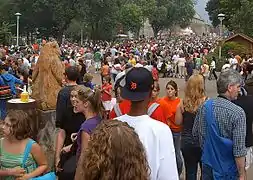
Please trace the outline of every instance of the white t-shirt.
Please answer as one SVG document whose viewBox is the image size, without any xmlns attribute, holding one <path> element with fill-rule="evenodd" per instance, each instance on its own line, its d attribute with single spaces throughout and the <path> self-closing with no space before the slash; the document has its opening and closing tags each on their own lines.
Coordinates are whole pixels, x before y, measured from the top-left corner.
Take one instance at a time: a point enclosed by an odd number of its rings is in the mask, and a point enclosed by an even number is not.
<svg viewBox="0 0 253 180">
<path fill-rule="evenodd" d="M 211 67 L 214 69 L 216 69 L 216 65 L 215 61 L 212 61 L 211 63 Z"/>
<path fill-rule="evenodd" d="M 151 180 L 178 180 L 179 178 L 178 176 L 176 160 L 172 134 L 170 128 L 166 125 L 149 117 L 148 115 L 137 116 L 135 117 L 127 115 L 125 115 L 115 118 L 123 122 L 127 122 L 130 126 L 134 128 L 146 150 L 147 157 L 151 171 Z"/>
<path fill-rule="evenodd" d="M 180 66 L 184 67 L 185 66 L 185 62 L 186 62 L 185 58 L 178 58 L 178 66 Z"/>
</svg>

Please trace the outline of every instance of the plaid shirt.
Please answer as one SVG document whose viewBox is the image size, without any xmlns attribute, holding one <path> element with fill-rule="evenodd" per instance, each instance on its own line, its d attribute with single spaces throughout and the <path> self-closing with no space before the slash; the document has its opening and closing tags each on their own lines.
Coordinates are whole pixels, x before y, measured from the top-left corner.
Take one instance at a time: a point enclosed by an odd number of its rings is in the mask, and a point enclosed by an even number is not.
<svg viewBox="0 0 253 180">
<path fill-rule="evenodd" d="M 221 97 L 218 97 L 214 99 L 213 103 L 213 107 L 214 115 L 216 119 L 216 123 L 219 130 L 219 133 L 221 137 L 227 138 L 233 141 L 233 153 L 235 157 L 241 157 L 246 156 L 245 137 L 246 139 L 246 116 L 244 110 L 230 101 L 226 99 Z M 203 104 L 198 111 L 195 120 L 192 133 L 193 133 L 194 138 L 199 141 L 201 147 L 203 148 L 205 138 L 206 134 L 206 121 L 205 117 L 206 109 Z"/>
</svg>

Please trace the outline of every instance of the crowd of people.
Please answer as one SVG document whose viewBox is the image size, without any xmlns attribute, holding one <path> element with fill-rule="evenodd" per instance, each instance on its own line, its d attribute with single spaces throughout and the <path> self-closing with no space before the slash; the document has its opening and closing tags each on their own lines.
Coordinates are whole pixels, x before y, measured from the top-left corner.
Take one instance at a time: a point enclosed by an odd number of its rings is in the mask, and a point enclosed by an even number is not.
<svg viewBox="0 0 253 180">
<path fill-rule="evenodd" d="M 6 100 L 18 95 L 16 84 L 27 85 L 29 92 L 32 82 L 30 78 L 39 56 L 39 49 L 33 48 L 22 49 L 12 52 L 6 47 L 0 46 L 0 87 L 1 118 L 3 121 L 3 137 L 0 143 L 0 175 L 5 179 L 18 179 L 22 180 L 40 177 L 55 179 L 55 173 L 59 180 L 84 179 L 92 180 L 103 179 L 127 180 L 131 179 L 142 180 L 178 180 L 182 174 L 184 163 L 186 180 L 197 180 L 198 175 L 205 180 L 238 179 L 242 180 L 246 179 L 246 171 L 252 163 L 252 150 L 253 142 L 252 125 L 253 115 L 250 107 L 253 102 L 253 68 L 251 56 L 243 58 L 231 55 L 228 63 L 218 77 L 216 73 L 216 61 L 213 57 L 210 66 L 205 56 L 215 48 L 215 38 L 208 36 L 203 37 L 193 36 L 191 37 L 180 37 L 170 40 L 142 40 L 113 44 L 106 42 L 87 42 L 82 48 L 76 44 L 66 43 L 60 46 L 62 62 L 65 66 L 64 78 L 62 82 L 63 87 L 58 94 L 56 109 L 56 126 L 59 130 L 56 135 L 55 152 L 55 170 L 50 170 L 44 153 L 40 145 L 31 139 L 31 118 L 26 112 L 19 110 L 6 111 Z M 179 87 L 175 80 L 168 80 L 165 87 L 160 87 L 159 80 L 159 72 L 164 77 L 168 76 L 187 79 L 183 98 L 179 98 Z M 213 75 L 217 81 L 217 89 L 218 97 L 212 98 L 207 96 L 205 88 L 205 81 Z M 93 83 L 92 67 L 96 72 L 101 74 L 101 85 Z M 161 90 L 166 92 L 164 97 L 159 96 Z"/>
</svg>

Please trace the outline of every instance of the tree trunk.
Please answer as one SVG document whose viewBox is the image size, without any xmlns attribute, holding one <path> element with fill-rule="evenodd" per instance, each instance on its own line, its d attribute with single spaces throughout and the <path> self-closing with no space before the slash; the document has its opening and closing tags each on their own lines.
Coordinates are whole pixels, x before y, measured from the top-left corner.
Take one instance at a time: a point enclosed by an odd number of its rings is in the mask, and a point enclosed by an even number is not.
<svg viewBox="0 0 253 180">
<path fill-rule="evenodd" d="M 157 38 L 157 36 L 160 30 L 160 28 L 155 26 L 152 26 L 152 28 L 154 32 L 154 37 Z"/>
</svg>

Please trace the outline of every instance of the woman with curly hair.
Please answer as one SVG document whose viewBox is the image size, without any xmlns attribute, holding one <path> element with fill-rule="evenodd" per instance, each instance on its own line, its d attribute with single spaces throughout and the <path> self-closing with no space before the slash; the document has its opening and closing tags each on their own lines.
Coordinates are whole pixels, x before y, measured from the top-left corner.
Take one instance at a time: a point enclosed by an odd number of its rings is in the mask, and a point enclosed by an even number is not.
<svg viewBox="0 0 253 180">
<path fill-rule="evenodd" d="M 88 145 L 88 147 L 83 155 L 82 161 L 80 163 L 81 169 L 77 172 L 80 179 L 89 180 L 149 180 L 150 175 L 149 174 L 150 172 L 144 148 L 137 134 L 132 127 L 130 127 L 127 123 L 121 122 L 117 120 L 111 121 L 107 120 L 100 123 L 94 131 L 90 138 Z"/>
<path fill-rule="evenodd" d="M 182 133 L 181 138 L 181 149 L 185 164 L 186 170 L 186 180 L 197 180 L 197 174 L 198 164 L 202 165 L 201 164 L 201 156 L 202 154 L 200 146 L 198 142 L 194 140 L 193 136 L 192 135 L 192 130 L 197 110 L 204 103 L 207 98 L 205 94 L 204 85 L 204 80 L 202 75 L 196 74 L 190 77 L 187 83 L 185 90 L 185 96 L 183 100 L 180 104 L 177 109 L 176 116 L 176 124 L 179 125 L 183 125 Z"/>
</svg>

